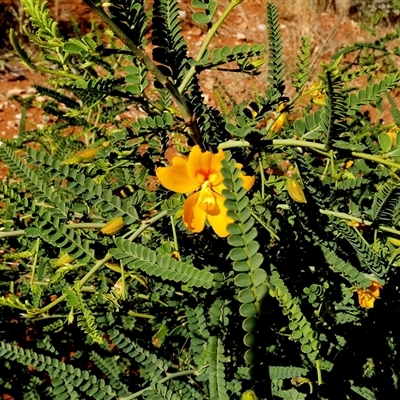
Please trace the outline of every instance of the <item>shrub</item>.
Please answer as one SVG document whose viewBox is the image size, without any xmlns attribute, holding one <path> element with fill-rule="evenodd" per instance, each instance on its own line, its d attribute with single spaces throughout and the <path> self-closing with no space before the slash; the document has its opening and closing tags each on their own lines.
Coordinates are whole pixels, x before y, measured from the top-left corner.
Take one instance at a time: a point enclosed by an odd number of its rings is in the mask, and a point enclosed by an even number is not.
<svg viewBox="0 0 400 400">
<path fill-rule="evenodd" d="M 1 379 L 3 386 L 20 398 L 89 399 L 160 399 L 355 398 L 355 393 L 365 399 L 396 398 L 398 374 L 398 288 L 399 222 L 400 114 L 390 92 L 399 86 L 400 74 L 388 63 L 379 67 L 376 56 L 397 57 L 385 47 L 399 32 L 381 40 L 381 47 L 360 44 L 343 50 L 310 82 L 310 39 L 302 38 L 296 70 L 287 81 L 276 5 L 267 3 L 268 45 L 268 88 L 250 100 L 229 110 L 220 95 L 223 113 L 205 104 L 198 79 L 200 72 L 227 64 L 242 73 L 257 74 L 264 61 L 264 44 L 211 49 L 210 42 L 226 17 L 241 0 L 232 0 L 219 18 L 216 0 L 193 0 L 195 21 L 207 27 L 207 35 L 197 56 L 191 59 L 180 28 L 178 0 L 156 0 L 148 13 L 141 0 L 116 0 L 101 4 L 85 0 L 105 26 L 69 39 L 61 35 L 44 2 L 22 0 L 31 24 L 24 29 L 31 42 L 41 47 L 41 58 L 34 59 L 20 45 L 13 31 L 10 37 L 15 50 L 27 66 L 51 75 L 52 88 L 37 86 L 37 93 L 47 97 L 42 109 L 57 121 L 31 131 L 22 130 L 18 140 L 0 142 L 0 158 L 10 169 L 2 188 L 2 293 L 2 337 L 0 353 L 4 363 Z M 386 126 L 371 121 L 365 107 L 382 109 L 382 96 L 387 97 L 396 124 Z M 176 155 L 169 164 L 164 157 L 170 148 L 189 157 Z M 350 64 L 344 56 L 358 50 L 357 64 Z M 23 101 L 26 110 L 36 100 Z M 120 117 L 129 108 L 131 117 Z"/>
</svg>

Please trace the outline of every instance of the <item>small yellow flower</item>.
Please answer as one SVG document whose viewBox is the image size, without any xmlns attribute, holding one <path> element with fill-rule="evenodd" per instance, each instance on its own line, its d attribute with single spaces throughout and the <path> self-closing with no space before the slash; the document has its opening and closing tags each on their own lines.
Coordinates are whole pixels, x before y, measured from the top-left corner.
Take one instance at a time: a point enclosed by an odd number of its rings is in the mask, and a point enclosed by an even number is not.
<svg viewBox="0 0 400 400">
<path fill-rule="evenodd" d="M 274 113 L 274 117 L 269 120 L 269 124 L 273 119 L 274 121 L 270 129 L 274 134 L 279 134 L 281 131 L 283 126 L 287 119 L 288 114 L 286 111 L 284 112 L 281 111 L 285 108 L 285 103 L 281 103 L 278 108 L 278 112 Z"/>
<path fill-rule="evenodd" d="M 326 94 L 324 90 L 323 85 L 322 83 L 313 83 L 310 88 L 311 92 L 311 101 L 318 106 L 324 106 L 325 104 L 326 98 Z"/>
<path fill-rule="evenodd" d="M 373 281 L 371 285 L 365 290 L 361 288 L 357 289 L 358 298 L 360 306 L 363 308 L 372 308 L 374 307 L 374 303 L 377 298 L 379 298 L 381 285 L 377 282 Z"/>
<path fill-rule="evenodd" d="M 184 203 L 182 215 L 183 221 L 188 230 L 192 232 L 201 232 L 204 228 L 206 220 L 208 221 L 215 232 L 219 237 L 224 237 L 228 236 L 227 226 L 234 221 L 227 216 L 227 210 L 224 204 L 225 198 L 221 192 L 226 188 L 223 184 L 223 177 L 221 173 L 222 163 L 225 158 L 224 152 L 220 149 L 218 153 L 214 154 L 208 151 L 202 152 L 199 146 L 195 145 L 192 149 L 188 157 L 176 156 L 172 159 L 172 165 L 167 167 L 157 167 L 156 174 L 159 180 L 164 187 L 172 191 L 179 193 L 189 193 L 193 192 Z M 243 186 L 247 191 L 251 188 L 256 178 L 241 174 L 240 176 L 243 181 Z"/>
</svg>

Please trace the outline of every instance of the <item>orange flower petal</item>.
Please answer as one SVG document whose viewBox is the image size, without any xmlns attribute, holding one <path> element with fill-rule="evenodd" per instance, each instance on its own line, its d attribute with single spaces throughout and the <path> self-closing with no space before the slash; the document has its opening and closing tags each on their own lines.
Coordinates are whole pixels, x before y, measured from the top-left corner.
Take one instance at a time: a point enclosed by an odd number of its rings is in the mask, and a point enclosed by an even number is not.
<svg viewBox="0 0 400 400">
<path fill-rule="evenodd" d="M 379 298 L 381 285 L 378 282 L 374 281 L 372 283 L 366 290 L 362 289 L 357 289 L 358 298 L 360 306 L 363 308 L 372 308 L 374 307 L 374 303 L 377 298 Z"/>
<path fill-rule="evenodd" d="M 239 175 L 242 180 L 243 178 L 243 186 L 247 192 L 248 191 L 249 191 L 254 184 L 255 180 L 255 176 L 247 176 L 242 173 Z"/>
<path fill-rule="evenodd" d="M 223 178 L 220 172 L 221 166 L 221 162 L 225 157 L 224 151 L 220 150 L 216 155 L 208 151 L 202 152 L 199 146 L 197 145 L 192 148 L 192 149 L 189 155 L 188 160 L 188 176 L 195 182 L 199 185 L 203 184 L 208 179 L 213 186 L 222 182 Z"/>
<path fill-rule="evenodd" d="M 217 185 L 223 182 L 223 177 L 221 173 L 222 164 L 220 163 L 226 158 L 225 154 L 222 149 L 218 149 L 218 153 L 212 155 L 210 166 L 210 172 L 209 179 L 211 184 L 213 185 Z"/>
<path fill-rule="evenodd" d="M 188 163 L 187 159 L 183 157 L 177 156 L 172 159 L 172 165 L 167 167 L 160 167 L 156 169 L 156 174 L 161 184 L 166 188 L 172 191 L 179 193 L 189 193 L 199 188 L 200 185 L 196 184 L 196 181 L 191 180 L 188 175 L 188 168 L 187 170 Z"/>
<path fill-rule="evenodd" d="M 374 303 L 376 299 L 376 297 L 372 294 L 361 289 L 357 289 L 359 303 L 362 308 L 372 308 L 374 307 Z"/>
<path fill-rule="evenodd" d="M 205 211 L 198 207 L 199 192 L 191 194 L 185 202 L 183 207 L 183 211 L 182 215 L 183 221 L 188 230 L 195 232 L 201 232 L 204 228 L 205 223 L 207 215 Z"/>
<path fill-rule="evenodd" d="M 217 206 L 207 214 L 207 218 L 209 222 L 216 234 L 220 237 L 225 237 L 229 235 L 226 227 L 234 220 L 227 216 L 227 209 L 224 204 L 225 199 L 223 196 L 215 195 Z"/>
<path fill-rule="evenodd" d="M 199 208 L 200 208 L 207 213 L 208 213 L 215 208 L 216 204 L 215 196 L 216 196 L 209 182 L 207 180 L 202 186 L 202 187 L 199 193 L 199 196 L 197 204 Z"/>
</svg>

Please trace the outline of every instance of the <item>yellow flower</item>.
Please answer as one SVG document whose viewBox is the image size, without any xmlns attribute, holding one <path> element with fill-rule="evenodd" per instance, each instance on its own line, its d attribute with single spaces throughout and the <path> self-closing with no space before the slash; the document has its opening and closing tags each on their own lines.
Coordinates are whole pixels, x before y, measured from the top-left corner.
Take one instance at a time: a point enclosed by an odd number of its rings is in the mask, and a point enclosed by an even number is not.
<svg viewBox="0 0 400 400">
<path fill-rule="evenodd" d="M 283 112 L 282 111 L 285 107 L 285 103 L 281 103 L 278 108 L 278 112 L 275 112 L 273 116 L 268 122 L 268 124 L 274 121 L 270 129 L 274 134 L 279 134 L 281 131 L 283 126 L 287 119 L 288 115 L 287 111 Z"/>
<path fill-rule="evenodd" d="M 223 184 L 223 177 L 221 173 L 222 164 L 221 163 L 225 158 L 224 152 L 220 149 L 218 153 L 214 154 L 208 151 L 202 152 L 199 146 L 195 145 L 192 149 L 188 157 L 176 156 L 172 159 L 172 165 L 167 167 L 157 167 L 156 174 L 159 180 L 164 187 L 172 191 L 179 193 L 189 193 L 193 192 L 184 203 L 182 217 L 184 223 L 188 230 L 195 232 L 201 232 L 204 228 L 206 220 L 208 221 L 215 232 L 219 237 L 224 237 L 228 236 L 227 226 L 234 221 L 227 216 L 227 210 L 224 204 L 225 198 L 221 193 L 225 187 Z M 240 175 L 243 180 L 243 187 L 248 191 L 254 183 L 255 177 Z"/>
<path fill-rule="evenodd" d="M 299 203 L 306 203 L 307 201 L 304 192 L 302 188 L 299 184 L 294 178 L 288 177 L 286 180 L 286 184 L 287 190 L 291 198 L 295 201 Z"/>
<path fill-rule="evenodd" d="M 311 93 L 311 101 L 318 106 L 325 106 L 326 96 L 324 89 L 324 86 L 322 82 L 320 83 L 313 83 L 310 88 Z"/>
<path fill-rule="evenodd" d="M 357 289 L 358 298 L 360 306 L 363 308 L 373 308 L 375 300 L 379 298 L 381 285 L 377 282 L 373 281 L 371 285 L 365 290 L 361 288 Z"/>
<path fill-rule="evenodd" d="M 275 134 L 279 134 L 281 132 L 283 124 L 284 124 L 287 119 L 287 113 L 285 112 L 281 114 L 280 114 L 271 127 L 271 132 L 272 130 Z"/>
</svg>

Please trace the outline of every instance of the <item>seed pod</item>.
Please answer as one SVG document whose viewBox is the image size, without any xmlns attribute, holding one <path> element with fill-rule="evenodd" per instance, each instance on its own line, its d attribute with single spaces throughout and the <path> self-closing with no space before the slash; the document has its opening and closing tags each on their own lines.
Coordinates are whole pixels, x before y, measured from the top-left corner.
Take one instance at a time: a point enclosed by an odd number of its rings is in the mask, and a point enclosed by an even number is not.
<svg viewBox="0 0 400 400">
<path fill-rule="evenodd" d="M 106 224 L 100 231 L 101 234 L 108 236 L 114 235 L 119 232 L 124 228 L 125 224 L 122 217 L 118 217 L 113 219 L 106 223 Z"/>
<path fill-rule="evenodd" d="M 299 203 L 306 203 L 307 201 L 305 197 L 304 192 L 302 188 L 297 182 L 295 179 L 291 178 L 287 178 L 286 180 L 286 184 L 287 190 L 291 198 L 295 201 Z"/>
</svg>

